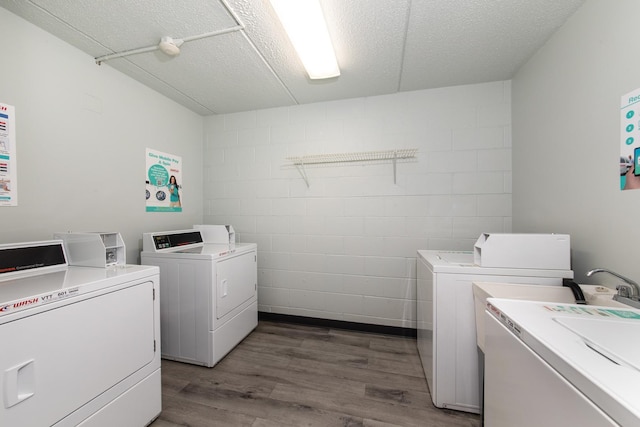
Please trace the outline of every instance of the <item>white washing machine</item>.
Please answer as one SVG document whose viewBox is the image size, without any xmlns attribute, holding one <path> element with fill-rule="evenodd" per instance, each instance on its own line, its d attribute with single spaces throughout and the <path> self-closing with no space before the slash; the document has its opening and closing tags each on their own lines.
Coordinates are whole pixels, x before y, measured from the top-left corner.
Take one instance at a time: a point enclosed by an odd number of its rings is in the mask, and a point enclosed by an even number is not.
<svg viewBox="0 0 640 427">
<path fill-rule="evenodd" d="M 152 422 L 161 412 L 161 386 L 158 288 L 159 280 L 157 267 L 126 265 L 109 268 L 76 267 L 68 266 L 62 240 L 0 245 L 0 382 L 0 426 L 103 426 L 143 426 Z"/>
<path fill-rule="evenodd" d="M 571 425 L 590 427 L 619 426 L 640 426 L 640 343 L 637 339 L 640 334 L 640 310 L 631 309 L 500 299 L 489 299 L 485 316 L 485 423 L 492 427 L 526 427 Z"/>
<path fill-rule="evenodd" d="M 159 266 L 160 270 L 161 299 L 160 303 L 162 343 L 161 353 L 163 358 L 210 367 L 216 364 L 257 326 L 257 245 L 253 243 L 237 243 L 233 248 L 228 244 L 205 244 L 200 230 L 192 229 L 150 233 L 143 234 L 142 264 Z"/>
<path fill-rule="evenodd" d="M 474 252 L 457 252 L 430 250 L 422 250 L 418 252 L 417 269 L 417 340 L 419 352 L 434 406 L 475 413 L 480 413 L 481 403 L 481 368 L 478 355 L 476 333 L 474 298 L 472 288 L 473 281 L 518 283 L 552 285 L 562 285 L 562 278 L 573 278 L 573 272 L 569 270 L 545 270 L 537 269 L 480 267 L 474 264 Z"/>
</svg>

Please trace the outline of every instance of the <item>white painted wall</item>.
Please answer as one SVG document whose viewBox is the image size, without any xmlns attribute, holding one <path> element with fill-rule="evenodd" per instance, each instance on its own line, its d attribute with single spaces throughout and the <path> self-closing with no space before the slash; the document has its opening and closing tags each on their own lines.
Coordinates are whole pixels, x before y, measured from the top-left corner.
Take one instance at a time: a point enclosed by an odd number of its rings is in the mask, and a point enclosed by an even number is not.
<svg viewBox="0 0 640 427">
<path fill-rule="evenodd" d="M 2 57 L 0 61 L 0 102 L 16 106 L 19 205 L 15 207 L 0 207 L 0 243 L 50 239 L 55 231 L 119 231 L 127 244 L 127 262 L 138 263 L 141 246 L 141 234 L 146 231 L 189 227 L 202 221 L 202 166 L 201 159 L 203 135 L 202 117 L 184 108 L 105 65 L 97 66 L 92 58 L 0 7 L 0 39 L 2 43 Z M 145 154 L 146 147 L 182 156 L 184 167 L 183 187 L 184 209 L 183 213 L 146 213 L 144 196 Z"/>
<path fill-rule="evenodd" d="M 513 229 L 518 232 L 555 232 L 568 233 L 572 235 L 573 265 L 578 281 L 614 285 L 616 281 L 602 275 L 587 279 L 584 272 L 595 267 L 606 267 L 640 281 L 640 265 L 637 254 L 637 220 L 640 209 L 640 190 L 623 191 L 619 189 L 620 123 L 620 96 L 640 87 L 640 58 L 638 54 L 640 2 L 633 0 L 606 1 L 587 0 L 581 8 L 518 73 L 513 80 Z"/>
<path fill-rule="evenodd" d="M 239 240 L 259 243 L 259 293 L 262 311 L 407 327 L 415 327 L 415 252 L 419 249 L 470 250 L 480 232 L 511 231 L 511 137 L 510 82 L 498 82 L 209 117 L 204 119 L 105 65 L 97 67 L 92 58 L 0 7 L 0 37 L 5 40 L 0 75 L 0 101 L 16 107 L 17 126 L 19 206 L 0 208 L 0 243 L 49 239 L 54 231 L 120 231 L 125 239 L 128 262 L 138 263 L 142 232 L 190 227 L 196 223 L 231 223 L 236 228 Z M 145 213 L 143 195 L 146 147 L 182 156 L 184 164 L 184 213 Z M 310 189 L 284 158 L 293 155 L 368 151 L 418 147 L 417 160 L 398 164 L 397 182 L 394 186 L 391 162 L 309 167 Z"/>
<path fill-rule="evenodd" d="M 205 223 L 233 224 L 240 242 L 258 242 L 260 311 L 404 327 L 415 327 L 416 249 L 471 250 L 480 232 L 509 232 L 511 228 L 511 130 L 510 81 L 429 90 L 208 117 L 204 119 L 206 138 L 204 160 Z M 335 164 L 307 168 L 310 188 L 285 158 L 289 156 L 383 150 L 398 148 L 419 148 L 416 161 L 397 164 L 397 185 L 393 185 L 392 162 Z"/>
</svg>

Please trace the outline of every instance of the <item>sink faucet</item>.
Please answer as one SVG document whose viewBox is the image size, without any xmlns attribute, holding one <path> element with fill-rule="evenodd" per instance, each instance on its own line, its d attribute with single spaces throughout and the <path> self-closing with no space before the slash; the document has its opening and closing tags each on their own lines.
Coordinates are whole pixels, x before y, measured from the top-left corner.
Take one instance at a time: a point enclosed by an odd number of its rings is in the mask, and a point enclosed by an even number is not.
<svg viewBox="0 0 640 427">
<path fill-rule="evenodd" d="M 618 291 L 618 296 L 625 297 L 636 301 L 640 301 L 640 285 L 636 282 L 624 276 L 610 270 L 602 268 L 596 268 L 591 270 L 586 273 L 587 276 L 591 276 L 596 273 L 600 273 L 602 272 L 607 273 L 616 277 L 624 282 L 617 286 L 616 288 Z"/>
</svg>

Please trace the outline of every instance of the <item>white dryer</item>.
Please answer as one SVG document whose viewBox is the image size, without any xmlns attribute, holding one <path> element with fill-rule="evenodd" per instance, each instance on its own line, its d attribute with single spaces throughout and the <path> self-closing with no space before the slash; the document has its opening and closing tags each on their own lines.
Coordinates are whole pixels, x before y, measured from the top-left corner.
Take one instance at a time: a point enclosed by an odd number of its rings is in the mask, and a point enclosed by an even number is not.
<svg viewBox="0 0 640 427">
<path fill-rule="evenodd" d="M 0 245 L 0 382 L 0 426 L 103 426 L 145 426 L 161 413 L 161 380 L 159 342 L 158 269 L 154 267 L 124 265 L 110 268 L 68 267 L 62 240 Z"/>
<path fill-rule="evenodd" d="M 160 270 L 161 296 L 160 304 L 162 344 L 161 352 L 162 358 L 211 367 L 216 364 L 257 326 L 257 245 L 253 243 L 237 243 L 233 249 L 227 244 L 208 244 L 204 242 L 200 230 L 191 229 L 149 233 L 143 234 L 142 264 L 158 266 Z"/>
</svg>

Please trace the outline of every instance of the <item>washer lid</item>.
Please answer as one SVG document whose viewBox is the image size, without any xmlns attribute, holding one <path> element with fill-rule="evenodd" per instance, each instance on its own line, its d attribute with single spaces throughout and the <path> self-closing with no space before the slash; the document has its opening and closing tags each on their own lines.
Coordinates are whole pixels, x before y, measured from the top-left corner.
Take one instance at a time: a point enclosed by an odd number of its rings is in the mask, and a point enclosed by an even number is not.
<svg viewBox="0 0 640 427">
<path fill-rule="evenodd" d="M 527 268 L 510 268 L 482 267 L 474 264 L 474 257 L 473 252 L 459 251 L 423 250 L 418 250 L 418 257 L 431 266 L 432 271 L 440 273 L 451 273 L 481 275 L 510 276 L 533 277 L 573 278 L 573 271 L 569 270 L 558 270 Z"/>
<path fill-rule="evenodd" d="M 610 320 L 603 320 L 587 318 L 577 318 L 568 317 L 554 319 L 559 323 L 581 337 L 587 346 L 618 365 L 628 366 L 640 372 L 640 341 L 636 338 L 640 337 L 640 322 L 633 322 Z M 640 320 L 640 313 L 621 311 L 625 315 Z"/>
<path fill-rule="evenodd" d="M 146 280 L 150 277 L 159 273 L 158 267 L 152 266 L 130 265 L 122 265 L 109 268 L 81 267 L 69 267 L 64 270 L 29 276 L 16 276 L 11 280 L 4 280 L 0 282 L 0 324 L 7 321 L 15 320 L 15 316 L 8 320 L 11 314 L 22 315 L 29 315 L 32 309 L 36 310 L 54 302 L 100 291 L 137 280 Z"/>
</svg>

